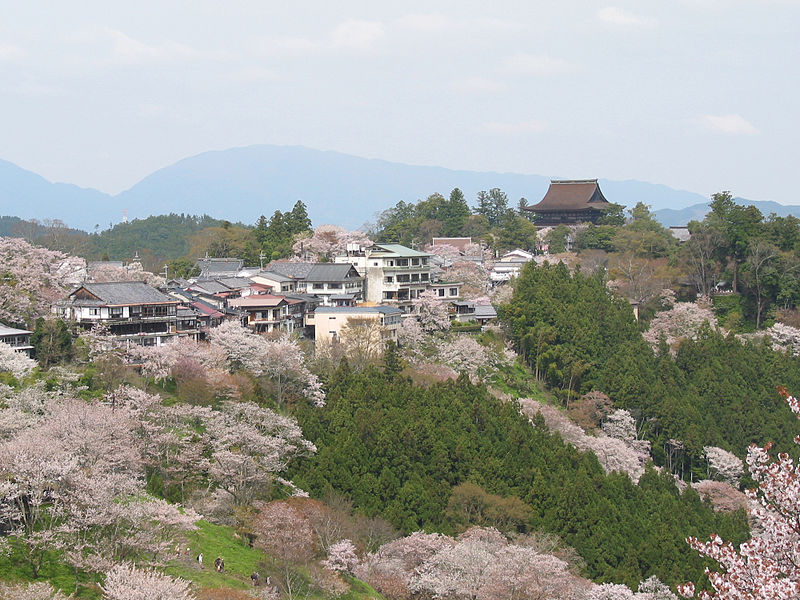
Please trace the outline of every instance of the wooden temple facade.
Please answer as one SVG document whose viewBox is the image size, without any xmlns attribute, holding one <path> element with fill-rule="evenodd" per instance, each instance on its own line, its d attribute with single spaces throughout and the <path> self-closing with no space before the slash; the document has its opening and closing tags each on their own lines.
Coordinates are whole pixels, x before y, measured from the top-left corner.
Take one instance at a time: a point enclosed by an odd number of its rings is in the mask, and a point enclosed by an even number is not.
<svg viewBox="0 0 800 600">
<path fill-rule="evenodd" d="M 550 186 L 544 197 L 539 203 L 524 208 L 524 210 L 534 213 L 534 221 L 537 226 L 575 225 L 581 223 L 597 223 L 598 219 L 614 206 L 606 200 L 599 187 L 597 179 L 585 180 L 551 180 Z"/>
</svg>

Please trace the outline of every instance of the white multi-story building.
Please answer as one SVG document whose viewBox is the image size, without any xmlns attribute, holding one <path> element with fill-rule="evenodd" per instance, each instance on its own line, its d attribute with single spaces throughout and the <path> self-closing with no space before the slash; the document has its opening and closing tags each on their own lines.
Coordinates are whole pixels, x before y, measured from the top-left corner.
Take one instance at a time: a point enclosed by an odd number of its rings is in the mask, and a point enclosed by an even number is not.
<svg viewBox="0 0 800 600">
<path fill-rule="evenodd" d="M 364 278 L 365 291 L 364 295 L 367 302 L 374 303 L 396 303 L 404 305 L 417 298 L 423 292 L 431 288 L 433 283 L 431 268 L 431 254 L 414 250 L 398 244 L 375 244 L 367 249 L 356 245 L 349 248 L 346 256 L 336 257 L 335 262 L 352 264 Z M 452 283 L 447 286 L 460 290 L 460 283 Z"/>
</svg>

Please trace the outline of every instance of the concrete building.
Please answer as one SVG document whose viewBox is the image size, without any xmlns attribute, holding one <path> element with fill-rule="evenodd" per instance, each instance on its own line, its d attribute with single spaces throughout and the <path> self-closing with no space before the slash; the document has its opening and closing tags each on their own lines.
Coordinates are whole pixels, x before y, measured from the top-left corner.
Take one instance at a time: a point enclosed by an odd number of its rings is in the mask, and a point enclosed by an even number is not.
<svg viewBox="0 0 800 600">
<path fill-rule="evenodd" d="M 382 328 L 381 334 L 383 341 L 397 340 L 397 332 L 400 327 L 403 313 L 399 308 L 392 306 L 368 306 L 348 307 L 318 306 L 314 312 L 313 322 L 316 342 L 328 342 L 338 340 L 344 327 L 355 320 L 376 320 Z"/>
<path fill-rule="evenodd" d="M 10 345 L 16 352 L 24 353 L 30 357 L 33 350 L 31 343 L 31 336 L 33 332 L 10 327 L 0 323 L 0 343 L 4 343 Z"/>
<path fill-rule="evenodd" d="M 398 244 L 376 244 L 368 248 L 354 247 L 349 249 L 346 256 L 335 257 L 336 263 L 348 263 L 354 266 L 364 278 L 366 301 L 372 303 L 396 303 L 400 305 L 407 305 L 430 287 L 432 282 L 430 258 L 431 254 L 414 250 Z"/>
</svg>

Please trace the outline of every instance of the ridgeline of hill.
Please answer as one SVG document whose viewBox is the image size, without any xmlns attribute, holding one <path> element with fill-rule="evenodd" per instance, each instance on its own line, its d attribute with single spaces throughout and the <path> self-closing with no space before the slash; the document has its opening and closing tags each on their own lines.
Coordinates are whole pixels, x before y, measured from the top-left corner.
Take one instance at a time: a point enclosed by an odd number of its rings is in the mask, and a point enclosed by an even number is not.
<svg viewBox="0 0 800 600">
<path fill-rule="evenodd" d="M 416 166 L 294 146 L 257 145 L 209 152 L 186 158 L 149 175 L 124 192 L 113 196 L 94 190 L 61 183 L 51 183 L 40 176 L 6 161 L 0 161 L 0 213 L 27 219 L 59 219 L 69 226 L 89 231 L 106 229 L 122 220 L 124 209 L 131 220 L 166 213 L 208 214 L 215 218 L 254 223 L 261 214 L 268 215 L 302 200 L 315 224 L 331 223 L 354 228 L 374 219 L 375 214 L 401 201 L 413 202 L 435 192 L 445 193 L 458 186 L 472 202 L 478 191 L 499 188 L 505 191 L 514 204 L 522 196 L 532 205 L 544 196 L 550 178 L 540 175 L 467 171 L 428 166 Z M 600 179 L 601 186 L 610 201 L 629 207 L 642 200 L 655 210 L 680 210 L 705 203 L 708 199 L 699 194 L 635 180 L 617 181 Z M 669 224 L 685 225 L 682 215 L 668 215 Z M 799 215 L 798 207 L 783 207 Z"/>
</svg>

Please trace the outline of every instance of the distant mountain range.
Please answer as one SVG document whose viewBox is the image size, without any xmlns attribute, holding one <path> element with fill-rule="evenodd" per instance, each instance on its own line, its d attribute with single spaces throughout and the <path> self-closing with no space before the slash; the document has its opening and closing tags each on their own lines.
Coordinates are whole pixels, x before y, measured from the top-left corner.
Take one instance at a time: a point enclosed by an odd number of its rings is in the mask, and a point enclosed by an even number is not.
<svg viewBox="0 0 800 600">
<path fill-rule="evenodd" d="M 53 183 L 10 162 L 0 160 L 0 213 L 28 219 L 60 219 L 70 226 L 86 230 L 103 229 L 122 220 L 123 209 L 130 220 L 165 213 L 205 214 L 222 219 L 253 224 L 262 213 L 268 217 L 277 210 L 288 210 L 298 200 L 305 201 L 314 224 L 332 223 L 354 228 L 373 220 L 377 213 L 401 201 L 414 202 L 436 192 L 446 195 L 455 187 L 460 187 L 471 202 L 479 191 L 497 187 L 506 192 L 513 206 L 523 196 L 531 204 L 538 202 L 547 190 L 550 178 L 538 175 L 451 170 L 439 167 L 409 165 L 295 146 L 258 145 L 204 153 L 184 159 L 149 175 L 128 190 L 114 196 L 94 190 L 63 183 Z M 682 225 L 705 214 L 708 199 L 699 194 L 635 180 L 615 181 L 600 179 L 600 185 L 609 200 L 629 207 L 641 200 L 650 206 L 665 225 Z M 800 214 L 800 207 L 790 207 L 771 202 L 754 202 L 766 215 L 770 212 Z"/>
<path fill-rule="evenodd" d="M 662 209 L 653 212 L 655 216 L 665 227 L 687 225 L 692 220 L 701 221 L 710 210 L 710 202 L 703 203 L 692 205 L 682 209 Z M 784 205 L 771 201 L 754 201 L 736 197 L 734 201 L 741 205 L 752 205 L 759 209 L 765 217 L 774 212 L 777 216 L 785 217 L 791 215 L 800 218 L 800 206 L 796 205 Z"/>
</svg>

